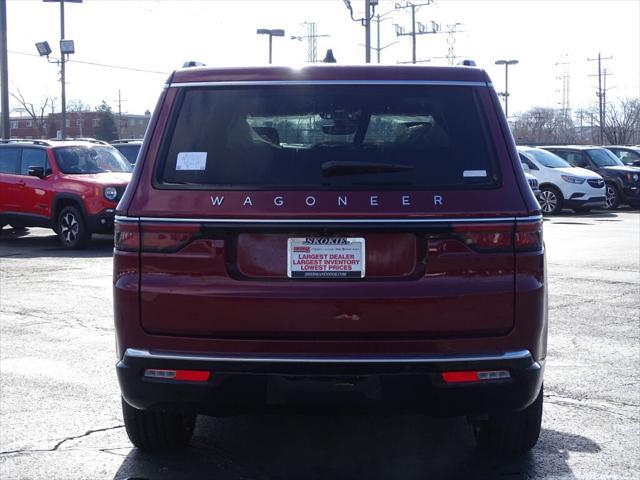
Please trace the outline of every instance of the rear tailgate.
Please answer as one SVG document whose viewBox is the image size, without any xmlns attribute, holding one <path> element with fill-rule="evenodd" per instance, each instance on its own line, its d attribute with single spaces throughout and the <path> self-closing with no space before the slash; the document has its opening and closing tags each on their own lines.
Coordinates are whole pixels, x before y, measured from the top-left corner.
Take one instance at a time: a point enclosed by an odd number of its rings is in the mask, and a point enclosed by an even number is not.
<svg viewBox="0 0 640 480">
<path fill-rule="evenodd" d="M 260 226 L 260 233 L 246 233 L 246 225 L 240 229 L 212 224 L 174 224 L 154 221 L 142 223 L 141 308 L 143 328 L 151 333 L 224 338 L 410 338 L 500 334 L 512 329 L 514 318 L 514 221 L 472 223 L 429 222 L 396 226 L 396 232 L 376 233 L 382 224 L 356 230 L 353 225 L 328 228 L 298 228 L 283 232 L 278 225 Z M 365 246 L 365 278 L 290 278 L 287 273 L 287 239 L 300 237 L 321 238 L 363 238 Z"/>
</svg>

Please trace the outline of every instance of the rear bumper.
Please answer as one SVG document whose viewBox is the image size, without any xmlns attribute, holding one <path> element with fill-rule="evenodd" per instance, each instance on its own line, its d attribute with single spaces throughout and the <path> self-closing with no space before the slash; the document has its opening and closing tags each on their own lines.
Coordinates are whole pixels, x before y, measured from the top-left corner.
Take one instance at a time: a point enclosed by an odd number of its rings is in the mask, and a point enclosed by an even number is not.
<svg viewBox="0 0 640 480">
<path fill-rule="evenodd" d="M 536 362 L 527 350 L 491 354 L 436 356 L 319 356 L 312 357 L 292 356 L 214 356 L 172 352 L 151 352 L 144 350 L 128 349 L 116 367 L 122 395 L 128 403 L 139 409 L 178 410 L 215 415 L 228 415 L 250 413 L 324 413 L 329 412 L 360 413 L 419 413 L 439 416 L 483 414 L 495 410 L 517 410 L 527 407 L 536 397 L 542 384 L 544 362 Z M 442 378 L 442 371 L 508 370 L 511 378 L 504 380 L 490 380 L 477 383 L 446 384 Z M 145 369 L 204 370 L 211 372 L 209 380 L 201 383 L 143 377 Z"/>
</svg>

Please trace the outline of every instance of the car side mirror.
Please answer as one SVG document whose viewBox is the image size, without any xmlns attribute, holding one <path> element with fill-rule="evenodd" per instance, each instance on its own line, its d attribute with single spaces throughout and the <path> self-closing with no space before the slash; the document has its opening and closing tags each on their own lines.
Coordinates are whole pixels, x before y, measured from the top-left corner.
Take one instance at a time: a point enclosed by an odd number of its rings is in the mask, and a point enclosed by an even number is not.
<svg viewBox="0 0 640 480">
<path fill-rule="evenodd" d="M 521 163 L 522 167 L 525 172 L 530 173 L 530 169 L 531 170 L 529 166 L 525 163 Z"/>
<path fill-rule="evenodd" d="M 46 176 L 45 175 L 44 167 L 38 166 L 31 166 L 29 167 L 28 168 L 28 175 L 30 176 L 34 176 L 42 179 Z"/>
</svg>

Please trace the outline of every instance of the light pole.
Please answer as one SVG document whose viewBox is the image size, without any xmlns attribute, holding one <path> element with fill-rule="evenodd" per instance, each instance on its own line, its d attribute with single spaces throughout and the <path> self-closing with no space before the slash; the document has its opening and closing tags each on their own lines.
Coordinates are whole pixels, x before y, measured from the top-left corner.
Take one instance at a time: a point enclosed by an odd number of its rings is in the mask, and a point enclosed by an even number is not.
<svg viewBox="0 0 640 480">
<path fill-rule="evenodd" d="M 50 60 L 49 55 L 53 52 L 47 41 L 39 42 L 35 44 L 37 50 L 40 56 L 46 56 L 48 62 L 57 64 L 61 69 L 61 99 L 62 97 L 61 103 L 62 119 L 60 131 L 62 140 L 65 138 L 66 116 L 66 93 L 64 71 L 64 65 L 69 59 L 69 55 L 75 53 L 75 49 L 73 40 L 60 40 L 60 60 Z"/>
<path fill-rule="evenodd" d="M 42 0 L 46 3 L 60 3 L 60 41 L 61 57 L 60 61 L 50 61 L 48 55 L 52 52 L 47 42 L 43 42 L 37 43 L 38 53 L 42 56 L 46 55 L 49 62 L 58 64 L 60 66 L 61 84 L 61 114 L 62 112 L 61 133 L 62 139 L 65 139 L 66 117 L 66 89 L 65 84 L 66 80 L 65 69 L 65 64 L 68 60 L 68 55 L 74 53 L 74 45 L 72 40 L 65 40 L 65 22 L 64 7 L 65 3 L 82 3 L 83 0 Z M 39 45 L 43 45 L 44 43 L 48 49 L 48 53 L 43 53 Z"/>
<path fill-rule="evenodd" d="M 350 14 L 350 16 L 353 21 L 360 22 L 365 28 L 365 62 L 370 64 L 371 58 L 371 30 L 370 25 L 375 13 L 375 8 L 378 4 L 378 0 L 365 0 L 365 12 L 363 18 L 356 19 L 353 15 L 353 9 L 351 4 L 351 0 L 343 0 Z"/>
<path fill-rule="evenodd" d="M 505 115 L 508 120 L 508 100 L 509 96 L 508 87 L 508 69 L 510 65 L 515 65 L 519 63 L 519 61 L 514 59 L 510 60 L 502 60 L 502 59 L 495 62 L 496 65 L 505 65 L 505 91 L 500 95 L 503 95 L 505 100 Z"/>
<path fill-rule="evenodd" d="M 284 29 L 258 29 L 256 34 L 263 35 L 269 35 L 269 64 L 272 64 L 272 39 L 274 36 L 279 37 L 284 37 L 285 33 Z"/>
</svg>

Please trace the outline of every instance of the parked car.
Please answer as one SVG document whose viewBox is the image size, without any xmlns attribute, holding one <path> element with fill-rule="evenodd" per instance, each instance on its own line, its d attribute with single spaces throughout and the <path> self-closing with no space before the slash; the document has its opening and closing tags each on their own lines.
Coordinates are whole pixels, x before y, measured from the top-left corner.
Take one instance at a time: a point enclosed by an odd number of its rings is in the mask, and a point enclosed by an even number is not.
<svg viewBox="0 0 640 480">
<path fill-rule="evenodd" d="M 616 155 L 625 165 L 631 166 L 640 167 L 640 147 L 636 146 L 607 146 L 606 148 Z"/>
<path fill-rule="evenodd" d="M 606 197 L 605 182 L 601 176 L 587 169 L 574 167 L 555 154 L 543 149 L 527 147 L 518 147 L 518 152 L 522 163 L 527 166 L 529 172 L 537 178 L 540 185 L 541 194 L 539 200 L 543 213 L 552 215 L 560 213 L 564 207 L 572 209 L 578 213 L 585 213 L 594 208 L 601 208 L 606 206 L 605 197 Z"/>
<path fill-rule="evenodd" d="M 540 200 L 540 197 L 541 191 L 539 187 L 539 183 L 537 179 L 531 174 L 527 171 L 525 171 L 525 177 L 533 193 L 537 200 Z"/>
<path fill-rule="evenodd" d="M 606 209 L 614 209 L 623 204 L 628 204 L 635 208 L 640 207 L 640 168 L 625 166 L 615 155 L 605 148 L 592 146 L 545 146 L 541 147 L 559 156 L 573 166 L 591 170 L 603 177 L 606 184 Z"/>
<path fill-rule="evenodd" d="M 116 205 L 120 199 L 131 176 L 132 167 L 116 149 L 101 142 L 80 141 L 4 140 L 0 142 L 0 228 L 10 224 L 15 227 L 39 227 L 52 228 L 58 235 L 63 247 L 72 249 L 84 247 L 93 233 L 108 233 L 112 231 Z"/>
<path fill-rule="evenodd" d="M 138 155 L 142 145 L 142 140 L 132 139 L 123 139 L 111 142 L 111 145 L 120 151 L 131 164 L 135 164 Z"/>
<path fill-rule="evenodd" d="M 528 450 L 538 441 L 542 412 L 542 380 L 546 355 L 547 297 L 541 211 L 527 182 L 497 96 L 483 69 L 454 67 L 310 66 L 300 69 L 280 67 L 180 70 L 171 76 L 150 124 L 149 148 L 139 157 L 132 181 L 117 209 L 114 260 L 114 303 L 119 379 L 126 432 L 135 446 L 149 450 L 175 448 L 189 443 L 196 414 L 221 415 L 263 412 L 384 412 L 466 416 L 472 421 L 480 449 L 511 454 Z"/>
</svg>

